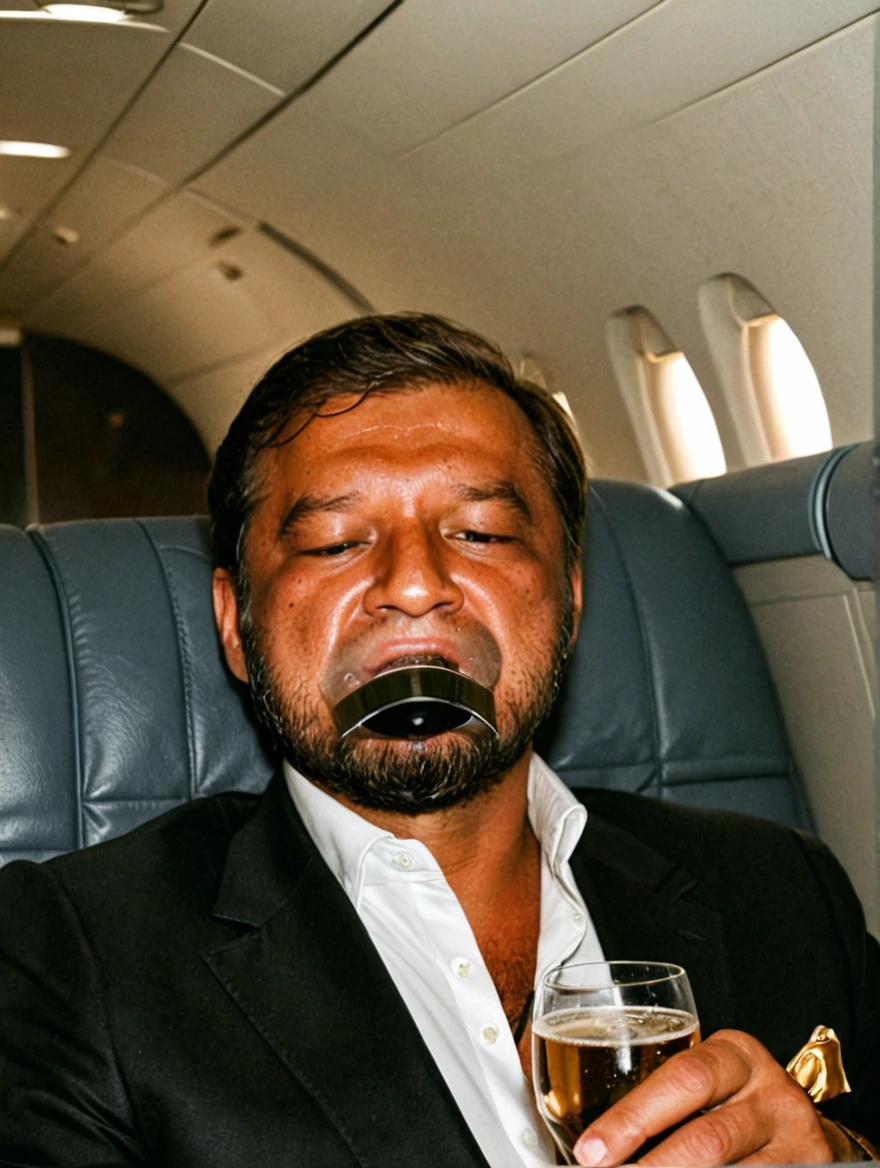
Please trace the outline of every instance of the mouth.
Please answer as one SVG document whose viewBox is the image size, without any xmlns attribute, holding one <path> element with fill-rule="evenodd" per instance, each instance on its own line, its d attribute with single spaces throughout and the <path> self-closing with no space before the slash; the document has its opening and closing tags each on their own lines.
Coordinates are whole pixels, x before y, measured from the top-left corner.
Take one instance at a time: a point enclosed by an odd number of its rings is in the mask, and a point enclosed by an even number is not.
<svg viewBox="0 0 880 1168">
<path fill-rule="evenodd" d="M 434 666 L 468 674 L 467 659 L 454 643 L 447 640 L 437 640 L 433 639 L 429 641 L 410 640 L 384 643 L 364 664 L 363 673 L 369 680 L 392 670 L 416 666 Z"/>
<path fill-rule="evenodd" d="M 416 666 L 431 666 L 444 668 L 457 672 L 462 672 L 460 665 L 449 657 L 443 654 L 434 652 L 416 652 L 400 654 L 383 662 L 380 666 L 369 671 L 373 678 L 393 670 Z"/>
</svg>

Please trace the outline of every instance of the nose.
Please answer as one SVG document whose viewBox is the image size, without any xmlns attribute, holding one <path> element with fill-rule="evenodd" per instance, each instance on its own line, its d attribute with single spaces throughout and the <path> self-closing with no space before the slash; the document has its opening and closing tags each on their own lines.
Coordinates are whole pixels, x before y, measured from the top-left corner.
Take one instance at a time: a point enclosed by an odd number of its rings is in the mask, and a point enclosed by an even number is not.
<svg viewBox="0 0 880 1168">
<path fill-rule="evenodd" d="M 445 561 L 442 536 L 433 534 L 420 526 L 413 525 L 386 540 L 377 557 L 376 571 L 364 597 L 364 606 L 371 615 L 386 615 L 394 610 L 414 619 L 438 609 L 451 613 L 457 612 L 464 602 L 463 590 L 450 575 Z"/>
</svg>

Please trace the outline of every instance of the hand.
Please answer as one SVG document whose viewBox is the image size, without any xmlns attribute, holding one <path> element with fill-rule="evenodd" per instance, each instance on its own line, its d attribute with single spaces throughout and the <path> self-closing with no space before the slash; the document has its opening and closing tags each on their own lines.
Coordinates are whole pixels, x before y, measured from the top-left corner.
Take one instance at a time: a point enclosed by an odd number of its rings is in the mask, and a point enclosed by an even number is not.
<svg viewBox="0 0 880 1168">
<path fill-rule="evenodd" d="M 836 1147 L 835 1127 L 820 1117 L 808 1096 L 755 1038 L 737 1030 L 719 1031 L 704 1042 L 671 1058 L 584 1131 L 574 1148 L 578 1164 L 606 1168 L 624 1163 L 649 1139 L 682 1124 L 637 1162 L 642 1165 L 708 1168 L 742 1162 L 750 1164 L 800 1164 L 833 1162 Z"/>
</svg>

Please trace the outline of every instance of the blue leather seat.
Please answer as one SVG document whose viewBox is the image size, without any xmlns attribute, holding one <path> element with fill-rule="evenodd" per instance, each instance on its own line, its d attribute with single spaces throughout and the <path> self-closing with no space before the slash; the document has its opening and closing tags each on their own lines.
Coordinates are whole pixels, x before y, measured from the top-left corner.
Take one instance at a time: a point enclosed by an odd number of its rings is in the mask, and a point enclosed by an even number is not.
<svg viewBox="0 0 880 1168">
<path fill-rule="evenodd" d="M 24 857 L 42 859 L 115 836 L 183 801 L 225 790 L 261 790 L 274 767 L 248 712 L 246 696 L 225 668 L 214 630 L 210 598 L 211 559 L 205 518 L 85 521 L 30 529 L 0 528 L 0 860 Z M 701 523 L 680 500 L 663 491 L 627 483 L 597 482 L 592 487 L 585 556 L 586 606 L 584 621 L 561 700 L 539 746 L 548 760 L 572 786 L 610 786 L 686 803 L 742 810 L 807 827 L 809 818 L 793 769 L 774 692 L 753 627 L 726 563 Z"/>
</svg>

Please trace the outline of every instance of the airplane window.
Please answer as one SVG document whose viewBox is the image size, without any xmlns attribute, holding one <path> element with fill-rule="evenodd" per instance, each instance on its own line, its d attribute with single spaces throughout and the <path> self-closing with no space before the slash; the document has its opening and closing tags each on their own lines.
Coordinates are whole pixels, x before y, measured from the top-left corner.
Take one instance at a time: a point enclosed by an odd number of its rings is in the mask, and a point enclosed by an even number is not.
<svg viewBox="0 0 880 1168">
<path fill-rule="evenodd" d="M 802 345 L 786 321 L 776 313 L 748 321 L 749 353 L 750 369 L 762 418 L 774 459 L 786 459 L 815 453 L 832 448 L 832 437 L 828 414 L 821 388 L 815 371 Z"/>
<path fill-rule="evenodd" d="M 686 356 L 669 338 L 652 314 L 638 305 L 615 314 L 609 322 L 607 336 L 610 355 L 651 481 L 663 486 L 696 478 L 713 477 L 726 472 L 726 459 L 711 406 Z"/>
<path fill-rule="evenodd" d="M 807 455 L 830 449 L 833 443 L 828 413 L 818 377 L 797 335 L 769 302 L 746 279 L 728 272 L 708 280 L 697 292 L 702 324 L 747 464 L 753 465 Z"/>
<path fill-rule="evenodd" d="M 653 389 L 653 403 L 662 442 L 667 454 L 674 482 L 721 475 L 726 472 L 726 462 L 716 423 L 709 404 L 688 360 L 682 352 L 672 352 L 659 357 L 646 355 Z"/>
</svg>

